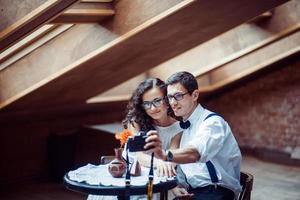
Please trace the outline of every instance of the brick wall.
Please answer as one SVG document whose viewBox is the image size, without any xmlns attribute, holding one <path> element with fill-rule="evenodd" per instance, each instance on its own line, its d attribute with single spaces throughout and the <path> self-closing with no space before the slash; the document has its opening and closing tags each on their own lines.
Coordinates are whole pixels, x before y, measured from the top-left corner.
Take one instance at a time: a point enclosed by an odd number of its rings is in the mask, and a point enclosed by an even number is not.
<svg viewBox="0 0 300 200">
<path fill-rule="evenodd" d="M 206 101 L 203 104 L 210 109 L 215 111 L 221 113 L 230 124 L 237 139 L 241 147 L 253 149 L 262 149 L 286 153 L 292 157 L 300 159 L 300 58 L 293 57 L 268 68 L 268 69 L 245 80 L 241 81 L 233 86 L 212 96 Z"/>
</svg>

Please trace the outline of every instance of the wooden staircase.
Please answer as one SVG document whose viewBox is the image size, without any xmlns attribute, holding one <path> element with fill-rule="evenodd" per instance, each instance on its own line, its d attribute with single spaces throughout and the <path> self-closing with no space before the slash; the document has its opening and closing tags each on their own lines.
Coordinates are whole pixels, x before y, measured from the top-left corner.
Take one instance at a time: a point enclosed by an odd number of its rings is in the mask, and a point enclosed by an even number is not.
<svg viewBox="0 0 300 200">
<path fill-rule="evenodd" d="M 137 85 L 139 82 L 147 77 L 159 77 L 165 80 L 176 71 L 186 70 L 191 72 L 197 77 L 202 95 L 209 95 L 224 87 L 247 77 L 252 74 L 261 70 L 283 59 L 298 53 L 300 49 L 300 18 L 299 1 L 292 1 L 277 7 L 270 12 L 265 13 L 218 36 L 163 63 L 143 74 L 117 86 L 91 99 L 87 102 L 94 103 L 113 101 L 123 101 L 129 98 L 130 94 L 122 88 L 128 88 L 131 92 L 134 88 L 133 85 Z"/>
<path fill-rule="evenodd" d="M 167 75 L 164 70 L 160 71 L 159 66 L 169 62 L 189 50 L 200 47 L 203 43 L 232 29 L 252 19 L 257 16 L 286 2 L 285 0 L 277 1 L 244 1 L 236 0 L 228 2 L 222 1 L 171 0 L 162 2 L 157 0 L 145 1 L 122 0 L 122 1 L 103 3 L 105 2 L 92 3 L 88 1 L 75 2 L 70 0 L 68 4 L 58 1 L 48 1 L 36 10 L 33 11 L 26 16 L 24 26 L 19 27 L 14 24 L 1 32 L 1 38 L 0 42 L 2 51 L 21 39 L 48 24 L 52 25 L 41 34 L 29 39 L 29 42 L 16 51 L 6 54 L 5 59 L 1 61 L 0 81 L 1 88 L 0 103 L 1 113 L 29 110 L 34 111 L 65 106 L 84 104 L 88 99 L 146 71 L 148 75 L 162 74 Z M 195 75 L 199 76 L 199 80 L 206 79 L 208 84 L 204 91 L 214 90 L 220 82 L 228 79 L 228 75 L 218 78 L 217 71 L 219 64 L 202 73 L 192 69 Z M 55 6 L 60 7 L 57 12 L 48 11 Z M 56 28 L 61 28 L 54 35 L 49 36 Z M 12 27 L 17 27 L 15 31 L 6 31 Z M 96 11 L 99 18 L 93 18 Z M 19 29 L 23 31 L 21 35 L 17 34 Z M 64 23 L 71 23 L 76 25 L 68 25 Z M 168 71 L 174 71 L 178 69 L 174 68 Z M 204 69 L 197 67 L 198 71 Z M 31 47 L 36 44 L 36 49 Z"/>
</svg>

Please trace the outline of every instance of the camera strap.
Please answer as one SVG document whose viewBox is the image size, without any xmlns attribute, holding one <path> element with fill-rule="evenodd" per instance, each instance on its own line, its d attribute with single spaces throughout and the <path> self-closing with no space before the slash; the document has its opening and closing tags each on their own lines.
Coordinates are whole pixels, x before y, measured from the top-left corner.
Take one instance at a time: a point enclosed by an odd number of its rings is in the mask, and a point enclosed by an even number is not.
<svg viewBox="0 0 300 200">
<path fill-rule="evenodd" d="M 153 192 L 153 180 L 154 176 L 153 169 L 153 165 L 154 153 L 151 154 L 151 158 L 150 169 L 148 179 L 148 200 L 152 200 Z"/>
<path fill-rule="evenodd" d="M 130 194 L 130 186 L 131 180 L 130 169 L 129 165 L 130 165 L 128 153 L 129 152 L 128 145 L 126 148 L 126 168 L 125 185 L 125 199 L 127 200 L 127 199 L 129 200 Z M 151 156 L 150 168 L 148 178 L 148 200 L 152 200 L 153 192 L 153 180 L 154 176 L 153 167 L 154 153 L 152 153 Z"/>
<path fill-rule="evenodd" d="M 128 153 L 129 152 L 128 145 L 126 147 L 126 169 L 125 184 L 125 199 L 128 200 L 130 199 L 130 186 L 131 180 L 130 169 L 129 165 L 130 165 Z"/>
</svg>

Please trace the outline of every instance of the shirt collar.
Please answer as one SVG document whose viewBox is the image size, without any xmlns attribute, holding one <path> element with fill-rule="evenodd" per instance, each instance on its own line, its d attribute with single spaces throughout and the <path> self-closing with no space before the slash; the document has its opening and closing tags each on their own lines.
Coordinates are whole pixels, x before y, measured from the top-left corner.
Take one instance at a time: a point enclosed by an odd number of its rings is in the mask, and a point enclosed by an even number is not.
<svg viewBox="0 0 300 200">
<path fill-rule="evenodd" d="M 199 103 L 193 112 L 189 117 L 187 120 L 189 120 L 191 124 L 191 126 L 196 123 L 197 123 L 197 121 L 201 118 L 203 118 L 203 116 L 202 116 L 204 112 L 205 109 L 204 109 Z"/>
</svg>

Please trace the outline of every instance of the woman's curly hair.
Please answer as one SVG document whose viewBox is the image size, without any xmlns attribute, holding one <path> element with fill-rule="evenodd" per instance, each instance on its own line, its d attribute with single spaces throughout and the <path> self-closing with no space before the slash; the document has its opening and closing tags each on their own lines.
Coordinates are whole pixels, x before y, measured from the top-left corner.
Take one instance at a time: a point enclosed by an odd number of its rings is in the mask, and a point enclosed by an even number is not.
<svg viewBox="0 0 300 200">
<path fill-rule="evenodd" d="M 124 128 L 128 128 L 128 124 L 132 124 L 133 126 L 135 122 L 139 126 L 140 130 L 140 131 L 144 131 L 155 130 L 154 126 L 153 125 L 153 120 L 146 112 L 142 105 L 143 104 L 143 100 L 142 98 L 145 93 L 151 89 L 156 87 L 160 89 L 164 95 L 164 97 L 167 93 L 167 86 L 163 81 L 158 78 L 149 78 L 139 84 L 135 91 L 133 93 L 127 105 L 126 112 L 126 116 L 124 120 L 122 121 Z M 167 105 L 168 109 L 167 114 L 168 112 L 168 115 L 176 119 L 176 118 L 168 102 L 166 97 L 164 99 L 164 100 Z"/>
</svg>

